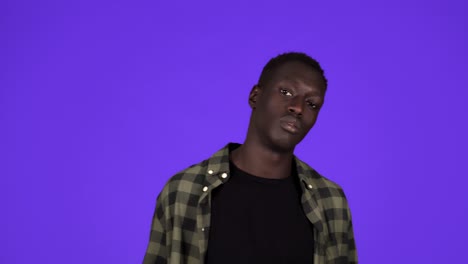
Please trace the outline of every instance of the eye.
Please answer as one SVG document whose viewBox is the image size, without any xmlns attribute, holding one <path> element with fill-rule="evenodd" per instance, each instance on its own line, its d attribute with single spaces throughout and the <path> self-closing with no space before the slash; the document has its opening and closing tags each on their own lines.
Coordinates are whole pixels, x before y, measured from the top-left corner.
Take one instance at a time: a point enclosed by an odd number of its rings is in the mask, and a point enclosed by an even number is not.
<svg viewBox="0 0 468 264">
<path fill-rule="evenodd" d="M 292 93 L 285 89 L 280 89 L 281 94 L 285 95 L 286 96 L 292 96 Z"/>
<path fill-rule="evenodd" d="M 307 103 L 309 107 L 315 110 L 319 109 L 320 107 L 319 105 L 314 103 L 310 101 L 307 102 Z"/>
</svg>

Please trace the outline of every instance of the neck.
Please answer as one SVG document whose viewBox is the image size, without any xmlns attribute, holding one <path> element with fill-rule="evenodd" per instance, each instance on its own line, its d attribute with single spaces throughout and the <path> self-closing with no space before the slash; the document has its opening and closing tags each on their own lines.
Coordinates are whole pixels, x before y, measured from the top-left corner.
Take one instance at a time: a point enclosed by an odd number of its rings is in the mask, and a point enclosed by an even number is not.
<svg viewBox="0 0 468 264">
<path fill-rule="evenodd" d="M 240 169 L 253 175 L 266 178 L 277 179 L 285 178 L 290 176 L 293 156 L 293 150 L 290 152 L 278 152 L 271 149 L 258 143 L 260 141 L 251 141 L 247 139 L 242 145 L 231 153 L 231 161 Z"/>
</svg>

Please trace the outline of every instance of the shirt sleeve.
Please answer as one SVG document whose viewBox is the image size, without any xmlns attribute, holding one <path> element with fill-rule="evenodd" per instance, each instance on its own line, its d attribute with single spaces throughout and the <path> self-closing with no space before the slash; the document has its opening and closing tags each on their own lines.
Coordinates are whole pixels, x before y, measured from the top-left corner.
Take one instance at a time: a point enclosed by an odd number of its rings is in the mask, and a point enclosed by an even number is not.
<svg viewBox="0 0 468 264">
<path fill-rule="evenodd" d="M 348 235 L 348 263 L 353 264 L 357 264 L 358 262 L 357 253 L 354 235 L 353 226 L 350 213 L 349 211 L 350 222 L 349 220 Z"/>
<path fill-rule="evenodd" d="M 163 191 L 158 195 L 156 203 L 156 207 L 152 221 L 151 227 L 150 238 L 146 253 L 143 260 L 143 264 L 166 264 L 168 261 L 167 242 L 167 231 L 165 227 L 165 210 L 165 206 L 163 200 L 164 196 Z"/>
</svg>

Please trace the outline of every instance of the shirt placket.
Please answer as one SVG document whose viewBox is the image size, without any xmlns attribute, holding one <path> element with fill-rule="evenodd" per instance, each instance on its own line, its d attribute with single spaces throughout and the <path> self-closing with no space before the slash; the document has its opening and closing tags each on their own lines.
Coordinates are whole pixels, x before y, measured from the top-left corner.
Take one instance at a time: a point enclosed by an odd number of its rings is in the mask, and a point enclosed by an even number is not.
<svg viewBox="0 0 468 264">
<path fill-rule="evenodd" d="M 199 249 L 200 259 L 203 264 L 205 257 L 208 248 L 208 244 L 211 218 L 211 194 L 213 190 L 225 182 L 229 179 L 229 171 L 217 172 L 212 170 L 208 170 L 208 174 L 206 177 L 206 181 L 204 186 L 202 186 L 202 194 L 199 200 L 199 205 L 197 209 L 197 230 L 199 237 Z"/>
</svg>

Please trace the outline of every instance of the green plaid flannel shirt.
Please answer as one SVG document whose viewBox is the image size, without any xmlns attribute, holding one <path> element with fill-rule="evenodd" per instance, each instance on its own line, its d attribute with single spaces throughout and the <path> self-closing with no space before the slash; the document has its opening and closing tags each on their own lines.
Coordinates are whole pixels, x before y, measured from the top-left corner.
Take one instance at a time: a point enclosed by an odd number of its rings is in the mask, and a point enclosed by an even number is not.
<svg viewBox="0 0 468 264">
<path fill-rule="evenodd" d="M 209 238 L 211 203 L 211 191 L 230 179 L 229 168 L 229 144 L 217 152 L 210 158 L 190 167 L 170 178 L 157 198 L 155 211 L 151 227 L 150 239 L 143 262 L 145 264 L 160 264 L 164 263 L 173 264 L 202 264 L 209 245 L 208 236 Z M 314 253 L 314 264 L 320 264 L 357 263 L 357 257 L 351 216 L 346 197 L 340 186 L 323 177 L 305 163 L 295 157 L 298 176 L 302 184 L 302 207 L 309 221 L 313 224 L 315 244 Z"/>
</svg>

